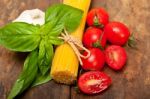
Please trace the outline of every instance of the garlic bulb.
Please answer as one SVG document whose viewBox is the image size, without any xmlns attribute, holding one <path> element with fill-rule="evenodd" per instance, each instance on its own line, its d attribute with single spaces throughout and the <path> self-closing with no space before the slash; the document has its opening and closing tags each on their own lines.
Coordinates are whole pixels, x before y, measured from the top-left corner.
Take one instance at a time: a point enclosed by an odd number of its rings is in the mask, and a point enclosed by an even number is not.
<svg viewBox="0 0 150 99">
<path fill-rule="evenodd" d="M 45 13 L 42 11 L 38 9 L 33 9 L 31 10 L 26 10 L 21 13 L 18 18 L 17 18 L 12 22 L 24 22 L 35 25 L 40 24 L 38 25 L 43 25 L 45 22 Z"/>
</svg>

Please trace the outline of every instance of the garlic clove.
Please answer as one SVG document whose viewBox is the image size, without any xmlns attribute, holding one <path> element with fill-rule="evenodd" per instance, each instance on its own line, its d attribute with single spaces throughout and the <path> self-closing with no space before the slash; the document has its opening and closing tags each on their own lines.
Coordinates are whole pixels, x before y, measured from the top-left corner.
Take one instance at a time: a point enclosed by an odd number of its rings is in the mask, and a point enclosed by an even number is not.
<svg viewBox="0 0 150 99">
<path fill-rule="evenodd" d="M 45 22 L 45 13 L 42 11 L 38 9 L 34 9 L 30 10 L 26 10 L 21 13 L 18 17 L 19 18 L 17 18 L 12 22 L 24 22 L 35 25 L 40 24 L 38 25 L 43 25 Z"/>
</svg>

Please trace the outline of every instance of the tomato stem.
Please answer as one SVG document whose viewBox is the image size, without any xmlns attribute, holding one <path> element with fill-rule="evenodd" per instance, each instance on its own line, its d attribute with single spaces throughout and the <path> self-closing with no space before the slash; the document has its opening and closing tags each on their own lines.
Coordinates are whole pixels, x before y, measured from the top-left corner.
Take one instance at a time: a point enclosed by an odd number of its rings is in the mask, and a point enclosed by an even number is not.
<svg viewBox="0 0 150 99">
<path fill-rule="evenodd" d="M 94 22 L 94 26 L 101 28 L 105 27 L 104 26 L 101 22 L 100 24 L 98 17 L 96 13 L 95 12 Z"/>
<path fill-rule="evenodd" d="M 104 50 L 104 49 L 101 44 L 102 38 L 104 34 L 104 32 L 102 32 L 102 35 L 101 35 L 99 40 L 98 40 L 94 43 L 93 44 L 94 47 L 99 48 L 102 50 Z"/>
<path fill-rule="evenodd" d="M 99 48 L 102 50 L 104 50 L 104 49 L 100 43 L 100 40 L 99 40 L 94 43 L 93 44 L 94 47 Z"/>
<path fill-rule="evenodd" d="M 132 48 L 137 49 L 137 45 L 136 47 L 137 43 L 137 39 L 135 38 L 133 32 L 129 38 L 128 42 L 127 43 L 128 46 Z"/>
</svg>

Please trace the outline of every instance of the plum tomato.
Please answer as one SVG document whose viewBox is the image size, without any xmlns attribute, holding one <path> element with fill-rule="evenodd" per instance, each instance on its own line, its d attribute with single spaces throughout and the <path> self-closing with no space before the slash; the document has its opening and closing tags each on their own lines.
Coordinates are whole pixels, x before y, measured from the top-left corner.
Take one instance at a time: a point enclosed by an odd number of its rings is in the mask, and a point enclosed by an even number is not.
<svg viewBox="0 0 150 99">
<path fill-rule="evenodd" d="M 89 57 L 85 59 L 86 58 L 81 58 L 83 63 L 82 68 L 85 70 L 100 70 L 104 67 L 105 61 L 105 56 L 103 52 L 98 48 L 91 48 L 89 49 L 90 53 L 90 56 Z M 83 52 L 83 56 L 84 54 L 86 57 L 87 53 L 88 52 Z"/>
<path fill-rule="evenodd" d="M 107 12 L 102 8 L 94 8 L 92 9 L 91 9 L 87 15 L 87 22 L 88 26 L 96 26 L 102 28 L 109 22 L 109 16 Z"/>
<path fill-rule="evenodd" d="M 106 62 L 110 68 L 114 69 L 115 70 L 119 70 L 123 68 L 127 60 L 127 55 L 125 49 L 119 46 L 115 45 L 110 45 L 112 46 L 107 47 L 105 51 L 105 54 Z"/>
<path fill-rule="evenodd" d="M 130 34 L 130 32 L 128 28 L 127 29 L 127 25 L 126 27 L 123 23 L 117 22 L 111 22 L 107 24 L 104 29 L 104 33 L 106 34 L 107 38 L 108 41 L 112 44 L 116 45 L 120 45 L 121 46 L 126 44 L 129 38 Z"/>
<path fill-rule="evenodd" d="M 79 77 L 78 84 L 79 89 L 84 93 L 86 94 L 90 94 L 90 95 L 99 93 L 103 91 L 104 90 L 105 90 L 111 85 L 112 81 L 110 77 L 106 74 L 102 72 L 98 71 L 91 71 L 87 72 L 83 74 Z"/>
<path fill-rule="evenodd" d="M 103 48 L 104 48 L 106 44 L 106 35 L 105 35 L 103 31 L 102 33 L 102 30 L 98 28 L 94 27 L 89 27 L 85 32 L 83 36 L 83 42 L 84 46 L 88 48 L 96 47 L 100 48 L 98 47 Z"/>
</svg>

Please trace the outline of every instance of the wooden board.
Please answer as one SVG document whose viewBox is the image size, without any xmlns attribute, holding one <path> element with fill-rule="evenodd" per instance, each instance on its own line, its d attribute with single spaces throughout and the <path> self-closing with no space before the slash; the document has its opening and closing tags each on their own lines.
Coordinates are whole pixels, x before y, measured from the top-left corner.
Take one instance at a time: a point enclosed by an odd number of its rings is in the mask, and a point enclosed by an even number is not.
<svg viewBox="0 0 150 99">
<path fill-rule="evenodd" d="M 113 83 L 111 87 L 106 91 L 98 95 L 92 96 L 88 96 L 83 94 L 79 94 L 75 91 L 73 87 L 57 84 L 51 80 L 49 83 L 30 89 L 20 96 L 19 95 L 18 99 L 150 99 L 150 60 L 149 62 L 150 56 L 150 50 L 149 52 L 150 46 L 150 7 L 149 0 L 115 0 L 117 1 L 111 0 L 92 0 L 91 8 L 98 7 L 100 6 L 105 8 L 109 12 L 111 21 L 120 21 L 125 23 L 135 35 L 138 40 L 137 50 L 132 49 L 126 47 L 128 55 L 128 61 L 125 67 L 122 71 L 118 72 L 114 72 L 114 71 L 105 66 L 104 71 L 112 77 Z M 6 99 L 6 97 L 22 69 L 22 67 L 26 54 L 24 53 L 15 53 L 8 50 L 0 46 L 0 99 Z M 0 26 L 2 26 L 16 18 L 22 11 L 26 9 L 39 8 L 44 10 L 51 4 L 60 2 L 62 0 L 0 0 Z"/>
</svg>

